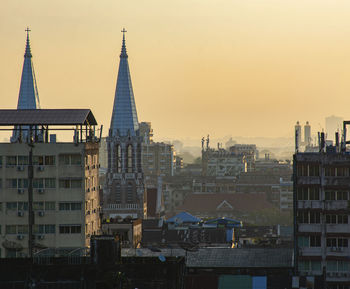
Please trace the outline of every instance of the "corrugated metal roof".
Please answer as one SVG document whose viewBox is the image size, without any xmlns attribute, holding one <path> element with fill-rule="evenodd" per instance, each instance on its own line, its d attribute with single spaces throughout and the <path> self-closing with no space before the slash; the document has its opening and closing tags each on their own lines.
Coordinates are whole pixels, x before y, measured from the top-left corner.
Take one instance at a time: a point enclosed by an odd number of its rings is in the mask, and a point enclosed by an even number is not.
<svg viewBox="0 0 350 289">
<path fill-rule="evenodd" d="M 201 221 L 199 218 L 197 218 L 186 212 L 182 212 L 171 218 L 166 221 L 168 223 L 197 223 Z"/>
<path fill-rule="evenodd" d="M 95 118 L 90 109 L 17 109 L 0 109 L 0 126 L 23 125 L 97 125 Z"/>
<path fill-rule="evenodd" d="M 186 263 L 188 267 L 201 267 L 205 268 L 220 267 L 234 267 L 238 268 L 261 267 L 273 268 L 282 267 L 292 267 L 293 249 L 285 248 L 253 248 L 249 249 L 245 248 L 202 248 L 195 252 L 188 252 L 187 257 L 187 261 Z"/>
</svg>

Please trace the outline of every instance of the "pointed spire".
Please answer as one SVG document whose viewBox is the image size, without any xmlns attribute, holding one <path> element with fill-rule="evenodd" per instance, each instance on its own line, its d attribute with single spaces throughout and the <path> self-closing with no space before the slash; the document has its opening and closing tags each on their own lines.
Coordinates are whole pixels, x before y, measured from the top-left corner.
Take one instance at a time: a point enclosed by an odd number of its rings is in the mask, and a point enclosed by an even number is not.
<svg viewBox="0 0 350 289">
<path fill-rule="evenodd" d="M 17 109 L 33 109 L 40 108 L 40 105 L 36 81 L 34 69 L 32 61 L 32 57 L 30 45 L 29 32 L 31 31 L 28 27 L 25 31 L 27 32 L 26 45 L 24 57 L 24 61 L 23 65 L 21 81 Z"/>
<path fill-rule="evenodd" d="M 110 135 L 113 136 L 119 135 L 122 136 L 133 136 L 137 135 L 139 127 L 137 114 L 131 79 L 129 68 L 127 50 L 126 52 L 125 35 L 126 30 L 124 29 L 122 30 L 123 36 L 122 45 L 117 82 L 112 115 L 111 122 L 110 131 Z"/>
<path fill-rule="evenodd" d="M 40 105 L 38 93 L 36 81 L 34 69 L 32 61 L 32 55 L 30 45 L 29 33 L 31 30 L 27 27 L 26 31 L 27 35 L 26 40 L 26 45 L 24 57 L 24 61 L 22 71 L 19 95 L 18 100 L 17 109 L 36 109 L 40 108 Z M 12 142 L 16 142 L 19 139 L 25 140 L 28 135 L 28 127 L 22 125 L 21 129 L 22 133 L 21 137 L 19 130 L 14 130 L 13 135 L 11 139 Z M 16 128 L 19 129 L 19 127 Z"/>
<path fill-rule="evenodd" d="M 120 57 L 128 58 L 126 57 L 128 57 L 126 48 L 125 39 L 125 33 L 127 32 L 124 27 L 122 31 L 121 31 L 123 34 L 122 47 Z"/>
<path fill-rule="evenodd" d="M 27 29 L 25 31 L 27 32 L 27 36 L 26 45 L 25 53 L 24 57 L 26 58 L 30 58 L 32 57 L 31 50 L 30 46 L 29 33 L 31 31 L 28 26 Z"/>
</svg>

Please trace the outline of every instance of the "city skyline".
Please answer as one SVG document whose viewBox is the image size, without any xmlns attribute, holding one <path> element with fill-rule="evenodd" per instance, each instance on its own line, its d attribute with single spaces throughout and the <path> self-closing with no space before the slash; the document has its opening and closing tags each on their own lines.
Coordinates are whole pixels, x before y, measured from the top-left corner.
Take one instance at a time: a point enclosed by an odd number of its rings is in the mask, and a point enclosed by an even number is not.
<svg viewBox="0 0 350 289">
<path fill-rule="evenodd" d="M 130 67 L 140 121 L 151 121 L 155 134 L 155 139 L 171 138 L 176 139 L 199 138 L 209 133 L 214 139 L 230 135 L 241 135 L 259 137 L 288 137 L 293 135 L 293 126 L 298 119 L 302 124 L 308 120 L 314 131 L 323 126 L 325 117 L 334 114 L 346 118 L 346 108 L 350 101 L 346 97 L 349 93 L 350 62 L 347 58 L 350 44 L 346 36 L 350 28 L 350 22 L 345 12 L 350 6 L 346 1 L 311 1 L 307 3 L 268 1 L 254 1 L 250 3 L 221 1 L 219 6 L 207 1 L 181 1 L 175 4 L 162 4 L 159 0 L 136 4 L 107 1 L 103 7 L 93 2 L 77 2 L 72 6 L 54 1 L 55 9 L 40 0 L 30 5 L 24 2 L 20 5 L 6 1 L 1 13 L 0 37 L 6 41 L 0 48 L 0 60 L 7 69 L 0 72 L 0 93 L 4 96 L 2 108 L 15 108 L 18 96 L 25 40 L 25 29 L 28 25 L 32 30 L 31 43 L 40 99 L 43 108 L 63 108 L 82 107 L 91 108 L 107 134 L 114 94 L 121 37 L 120 29 L 126 27 Z"/>
</svg>

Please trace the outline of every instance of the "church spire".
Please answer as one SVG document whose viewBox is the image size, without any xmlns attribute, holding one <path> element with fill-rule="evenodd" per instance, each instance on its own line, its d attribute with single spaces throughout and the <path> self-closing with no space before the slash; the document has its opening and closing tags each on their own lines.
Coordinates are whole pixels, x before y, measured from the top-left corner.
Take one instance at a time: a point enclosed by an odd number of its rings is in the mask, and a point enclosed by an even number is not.
<svg viewBox="0 0 350 289">
<path fill-rule="evenodd" d="M 21 81 L 17 109 L 35 109 L 40 108 L 39 96 L 38 95 L 36 80 L 32 60 L 32 56 L 31 52 L 29 34 L 30 30 L 28 27 L 25 31 L 27 32 L 26 46 L 25 50 Z"/>
<path fill-rule="evenodd" d="M 120 57 L 119 69 L 118 73 L 117 82 L 112 115 L 110 129 L 110 136 L 128 136 L 126 135 L 134 136 L 138 134 L 139 127 L 137 114 L 131 79 L 129 68 L 127 51 L 125 41 L 125 33 L 127 32 L 124 28 L 121 32 L 123 33 L 122 47 Z"/>
<path fill-rule="evenodd" d="M 32 55 L 30 45 L 30 40 L 29 35 L 30 29 L 28 28 L 25 30 L 27 34 L 23 66 L 18 100 L 17 109 L 36 109 L 40 108 L 40 105 L 38 93 L 36 81 L 32 59 Z M 11 138 L 11 142 L 26 141 L 28 138 L 29 132 L 28 134 L 29 126 L 22 126 L 20 127 L 15 127 Z"/>
</svg>

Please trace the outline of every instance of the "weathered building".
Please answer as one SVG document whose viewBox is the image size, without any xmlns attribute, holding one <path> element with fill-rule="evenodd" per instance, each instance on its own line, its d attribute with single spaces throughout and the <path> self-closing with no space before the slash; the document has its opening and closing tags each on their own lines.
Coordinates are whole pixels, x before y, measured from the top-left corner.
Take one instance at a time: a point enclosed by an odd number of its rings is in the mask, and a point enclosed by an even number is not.
<svg viewBox="0 0 350 289">
<path fill-rule="evenodd" d="M 314 153 L 295 153 L 294 158 L 294 215 L 295 237 L 296 271 L 301 275 L 311 276 L 324 275 L 326 279 L 328 288 L 349 288 L 350 280 L 350 263 L 349 259 L 350 249 L 349 243 L 350 233 L 349 218 L 350 210 L 349 206 L 350 194 L 350 156 L 345 148 L 345 144 L 324 148 L 324 142 L 321 142 L 320 152 Z"/>
</svg>

